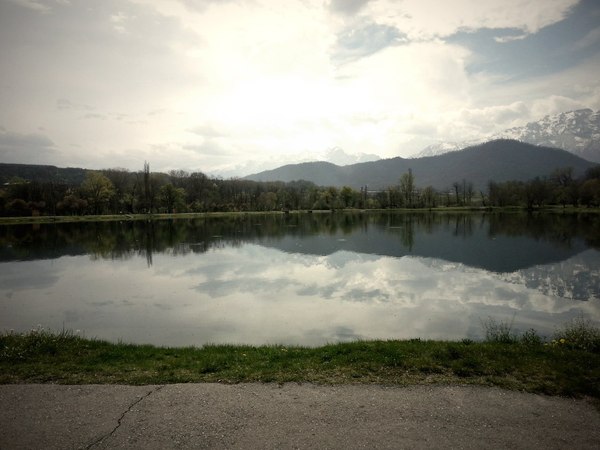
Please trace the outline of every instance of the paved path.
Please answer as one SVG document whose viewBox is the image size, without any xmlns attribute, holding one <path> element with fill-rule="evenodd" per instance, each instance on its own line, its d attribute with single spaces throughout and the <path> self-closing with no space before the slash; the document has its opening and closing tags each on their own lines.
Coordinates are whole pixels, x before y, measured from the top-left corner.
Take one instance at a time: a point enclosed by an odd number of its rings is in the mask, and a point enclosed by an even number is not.
<svg viewBox="0 0 600 450">
<path fill-rule="evenodd" d="M 180 448 L 286 449 L 297 448 L 333 449 L 376 448 L 451 448 L 600 449 L 600 413 L 586 401 L 534 395 L 489 388 L 448 386 L 388 387 L 370 385 L 338 386 L 255 384 L 224 385 L 218 384 L 181 384 L 161 386 L 118 386 L 0 385 L 0 449 L 41 448 L 80 449 L 129 448 L 149 449 Z"/>
</svg>

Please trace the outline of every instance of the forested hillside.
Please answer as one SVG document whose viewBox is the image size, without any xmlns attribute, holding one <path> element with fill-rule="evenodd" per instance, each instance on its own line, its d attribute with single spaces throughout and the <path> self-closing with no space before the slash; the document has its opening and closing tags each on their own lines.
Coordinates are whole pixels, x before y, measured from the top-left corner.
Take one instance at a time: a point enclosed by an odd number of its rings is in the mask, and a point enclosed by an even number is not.
<svg viewBox="0 0 600 450">
<path fill-rule="evenodd" d="M 575 176 L 581 176 L 584 172 L 595 164 L 585 160 L 563 150 L 545 147 L 541 147 L 512 140 L 497 140 L 458 151 L 436 156 L 412 159 L 396 158 L 356 164 L 341 167 L 329 163 L 319 162 L 290 165 L 248 176 L 247 179 L 258 181 L 289 181 L 301 179 L 313 182 L 319 185 L 349 186 L 355 189 L 365 185 L 372 189 L 380 190 L 398 182 L 399 175 L 406 172 L 410 169 L 415 176 L 416 186 L 423 188 L 429 185 L 438 190 L 450 189 L 454 182 L 465 179 L 472 183 L 477 191 L 485 189 L 489 181 L 503 182 L 511 180 L 524 181 L 537 177 L 548 177 L 556 168 L 571 167 Z"/>
<path fill-rule="evenodd" d="M 88 170 L 80 168 L 59 168 L 55 166 L 47 165 L 13 164 L 0 163 L 0 184 L 8 183 L 14 178 L 20 178 L 31 181 L 36 181 L 41 183 L 52 182 L 58 182 L 73 185 L 79 185 L 84 179 Z"/>
</svg>

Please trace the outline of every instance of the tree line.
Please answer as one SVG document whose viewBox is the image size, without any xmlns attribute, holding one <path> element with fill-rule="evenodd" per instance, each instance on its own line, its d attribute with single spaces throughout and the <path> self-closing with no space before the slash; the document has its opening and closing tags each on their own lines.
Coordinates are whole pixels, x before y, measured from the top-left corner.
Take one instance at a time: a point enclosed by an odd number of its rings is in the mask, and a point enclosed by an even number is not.
<svg viewBox="0 0 600 450">
<path fill-rule="evenodd" d="M 226 180 L 208 176 L 201 172 L 171 171 L 167 174 L 152 172 L 147 162 L 141 171 L 133 172 L 123 169 L 88 171 L 83 182 L 78 185 L 59 181 L 29 181 L 15 177 L 0 187 L 0 216 L 60 215 L 173 213 L 186 212 L 213 212 L 344 209 L 434 208 L 440 206 L 474 206 L 493 207 L 517 206 L 532 208 L 548 205 L 577 205 L 591 207 L 600 207 L 600 165 L 588 170 L 582 178 L 576 178 L 571 168 L 559 168 L 547 178 L 537 178 L 527 181 L 488 182 L 487 190 L 475 190 L 473 184 L 467 180 L 456 181 L 445 190 L 437 190 L 430 186 L 418 188 L 412 170 L 401 175 L 397 184 L 384 190 L 372 191 L 366 185 L 357 190 L 348 186 L 338 188 L 333 186 L 323 187 L 307 181 L 279 182 L 260 182 L 235 178 Z"/>
</svg>

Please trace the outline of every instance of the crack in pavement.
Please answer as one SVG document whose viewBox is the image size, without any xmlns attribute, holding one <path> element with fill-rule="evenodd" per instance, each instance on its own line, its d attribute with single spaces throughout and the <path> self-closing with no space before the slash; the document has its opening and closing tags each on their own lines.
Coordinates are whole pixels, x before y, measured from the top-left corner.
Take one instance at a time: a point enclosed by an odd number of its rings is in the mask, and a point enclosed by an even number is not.
<svg viewBox="0 0 600 450">
<path fill-rule="evenodd" d="M 151 395 L 157 392 L 166 386 L 164 385 L 160 385 L 133 402 L 129 406 L 121 415 L 117 420 L 117 424 L 110 432 L 99 438 L 85 447 L 86 450 L 88 450 L 100 444 L 105 440 L 113 436 L 115 432 L 119 429 L 125 417 L 133 408 Z"/>
</svg>

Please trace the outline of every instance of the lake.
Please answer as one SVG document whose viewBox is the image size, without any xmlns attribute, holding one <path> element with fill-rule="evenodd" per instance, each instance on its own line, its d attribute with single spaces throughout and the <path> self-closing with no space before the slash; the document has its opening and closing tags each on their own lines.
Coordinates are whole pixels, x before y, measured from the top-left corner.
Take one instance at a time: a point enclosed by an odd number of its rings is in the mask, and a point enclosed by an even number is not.
<svg viewBox="0 0 600 450">
<path fill-rule="evenodd" d="M 203 345 L 209 343 L 316 345 L 362 339 L 480 339 L 486 334 L 482 324 L 489 319 L 512 322 L 515 332 L 534 328 L 546 336 L 573 318 L 583 317 L 600 325 L 600 215 L 501 213 L 395 213 L 356 212 L 276 215 L 247 215 L 193 219 L 0 226 L 0 331 L 23 331 L 39 326 L 56 330 L 67 329 L 88 337 L 165 346 Z"/>
</svg>

